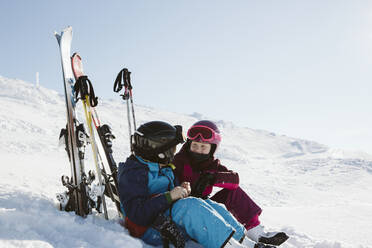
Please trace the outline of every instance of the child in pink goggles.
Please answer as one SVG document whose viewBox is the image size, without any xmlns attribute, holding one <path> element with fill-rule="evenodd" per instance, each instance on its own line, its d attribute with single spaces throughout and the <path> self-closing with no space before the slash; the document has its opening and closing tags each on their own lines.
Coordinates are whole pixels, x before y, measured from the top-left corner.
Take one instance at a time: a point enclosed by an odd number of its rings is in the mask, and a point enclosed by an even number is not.
<svg viewBox="0 0 372 248">
<path fill-rule="evenodd" d="M 176 169 L 175 175 L 177 176 L 180 182 L 190 182 L 193 196 L 203 198 L 208 198 L 211 193 L 214 186 L 224 188 L 211 197 L 211 200 L 224 204 L 237 220 L 245 226 L 247 236 L 254 241 L 277 246 L 286 241 L 289 237 L 283 232 L 265 232 L 263 227 L 260 223 L 259 216 L 263 210 L 250 198 L 244 190 L 239 187 L 239 174 L 230 170 L 221 164 L 219 160 L 214 158 L 214 154 L 221 141 L 221 134 L 216 124 L 211 121 L 205 120 L 197 122 L 191 126 L 187 133 L 188 140 L 183 146 L 179 153 L 175 155 L 174 162 Z"/>
</svg>

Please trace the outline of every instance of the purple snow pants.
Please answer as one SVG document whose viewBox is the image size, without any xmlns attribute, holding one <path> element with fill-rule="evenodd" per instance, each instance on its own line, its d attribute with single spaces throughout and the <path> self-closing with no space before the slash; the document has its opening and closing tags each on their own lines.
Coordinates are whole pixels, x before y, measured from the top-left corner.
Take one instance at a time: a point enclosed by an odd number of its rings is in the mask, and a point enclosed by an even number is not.
<svg viewBox="0 0 372 248">
<path fill-rule="evenodd" d="M 217 202 L 225 205 L 228 211 L 232 213 L 235 218 L 248 230 L 260 224 L 258 217 L 261 214 L 262 210 L 239 186 L 237 189 L 229 190 L 231 189 L 223 189 L 215 194 L 210 199 Z"/>
</svg>

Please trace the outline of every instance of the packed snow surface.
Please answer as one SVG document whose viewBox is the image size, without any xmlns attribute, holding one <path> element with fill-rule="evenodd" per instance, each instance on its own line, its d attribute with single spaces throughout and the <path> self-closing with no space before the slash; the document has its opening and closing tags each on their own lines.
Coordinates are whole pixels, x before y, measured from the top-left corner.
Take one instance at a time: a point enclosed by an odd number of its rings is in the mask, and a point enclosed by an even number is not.
<svg viewBox="0 0 372 248">
<path fill-rule="evenodd" d="M 223 140 L 217 154 L 223 163 L 240 174 L 241 185 L 263 209 L 261 221 L 268 231 L 279 230 L 287 232 L 291 237 L 281 248 L 295 247 L 336 248 L 347 247 L 372 247 L 372 157 L 367 154 L 332 149 L 319 143 L 285 136 L 265 131 L 239 127 L 228 121 L 216 121 L 223 134 Z M 68 159 L 63 147 L 58 146 L 59 130 L 66 125 L 66 110 L 63 96 L 54 91 L 19 80 L 0 77 L 0 153 L 1 157 L 0 176 L 0 247 L 149 247 L 140 240 L 133 238 L 119 225 L 114 204 L 109 203 L 109 222 L 96 212 L 84 219 L 71 212 L 62 212 L 58 210 L 55 194 L 65 190 L 60 181 L 61 174 L 69 175 L 70 171 Z M 129 154 L 128 133 L 125 104 L 120 98 L 113 95 L 115 100 L 100 99 L 97 109 L 102 123 L 110 124 L 116 137 L 114 144 L 114 157 L 117 162 L 124 161 Z M 205 117 L 198 113 L 187 115 L 162 111 L 142 106 L 136 104 L 135 108 L 138 124 L 153 120 L 162 120 L 174 124 L 181 124 L 186 129 L 197 120 Z M 94 169 L 89 146 L 87 152 L 87 169 Z M 84 120 L 79 102 L 79 119 Z M 188 248 L 198 245 L 189 243 Z"/>
</svg>

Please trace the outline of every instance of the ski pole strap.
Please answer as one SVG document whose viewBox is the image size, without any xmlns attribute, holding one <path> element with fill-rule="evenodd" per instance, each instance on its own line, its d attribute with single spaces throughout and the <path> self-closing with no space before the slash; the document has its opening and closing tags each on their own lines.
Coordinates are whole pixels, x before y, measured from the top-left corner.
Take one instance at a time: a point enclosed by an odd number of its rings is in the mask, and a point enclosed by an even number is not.
<svg viewBox="0 0 372 248">
<path fill-rule="evenodd" d="M 131 91 L 132 89 L 131 81 L 130 76 L 131 72 L 126 68 L 123 68 L 118 74 L 115 80 L 113 89 L 116 93 L 120 92 L 123 88 L 124 86 L 125 91 L 123 97 L 125 100 L 125 97 L 128 97 L 128 90 Z"/>
<path fill-rule="evenodd" d="M 85 99 L 86 96 L 89 96 L 90 102 L 90 106 L 92 107 L 96 107 L 98 103 L 98 97 L 95 96 L 94 90 L 91 82 L 88 78 L 87 76 L 80 76 L 77 80 L 74 86 L 75 98 L 76 103 L 79 99 L 79 95 L 80 93 L 80 98 Z"/>
<path fill-rule="evenodd" d="M 114 85 L 114 89 L 113 87 L 114 92 L 118 93 L 118 92 L 122 90 L 123 85 L 122 82 L 122 78 L 123 70 L 121 70 L 118 74 L 115 80 Z"/>
</svg>

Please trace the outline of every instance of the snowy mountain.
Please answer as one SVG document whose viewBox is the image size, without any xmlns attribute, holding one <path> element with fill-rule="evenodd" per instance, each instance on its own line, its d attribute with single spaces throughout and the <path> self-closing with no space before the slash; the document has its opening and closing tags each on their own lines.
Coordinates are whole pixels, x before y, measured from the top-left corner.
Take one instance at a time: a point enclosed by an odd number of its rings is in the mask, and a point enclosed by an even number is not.
<svg viewBox="0 0 372 248">
<path fill-rule="evenodd" d="M 261 217 L 262 223 L 270 230 L 283 230 L 292 236 L 282 247 L 315 247 L 319 248 L 360 247 L 372 247 L 372 193 L 372 157 L 367 154 L 359 154 L 333 149 L 318 143 L 289 137 L 265 131 L 239 127 L 228 121 L 217 121 L 224 138 L 217 154 L 225 165 L 240 173 L 241 185 L 264 210 Z M 65 191 L 59 179 L 63 173 L 69 175 L 69 163 L 63 147 L 58 147 L 59 130 L 67 124 L 63 94 L 19 80 L 0 77 L 0 152 L 2 165 L 0 167 L 0 247 L 138 247 L 147 246 L 142 241 L 133 238 L 118 224 L 114 204 L 109 205 L 110 220 L 106 221 L 100 215 L 92 215 L 85 219 L 76 216 L 72 213 L 60 212 L 56 206 L 55 193 Z M 123 161 L 129 153 L 128 134 L 125 104 L 119 99 L 112 100 L 100 99 L 97 109 L 102 122 L 110 125 L 116 137 L 113 145 L 115 161 Z M 175 124 L 181 124 L 186 129 L 203 115 L 197 114 L 187 115 L 162 111 L 142 106 L 136 105 L 135 111 L 138 124 L 153 120 L 162 120 Z M 92 164 L 91 155 L 88 150 L 88 166 Z"/>
</svg>

